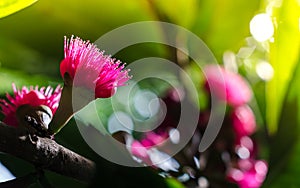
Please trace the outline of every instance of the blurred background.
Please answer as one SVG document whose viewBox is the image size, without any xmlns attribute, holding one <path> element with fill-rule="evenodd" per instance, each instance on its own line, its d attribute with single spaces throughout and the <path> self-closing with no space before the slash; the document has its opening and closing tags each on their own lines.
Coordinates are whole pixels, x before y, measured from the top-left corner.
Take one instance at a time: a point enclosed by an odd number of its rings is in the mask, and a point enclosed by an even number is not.
<svg viewBox="0 0 300 188">
<path fill-rule="evenodd" d="M 53 85 L 62 84 L 59 69 L 60 62 L 63 58 L 63 37 L 74 35 L 93 42 L 106 33 L 118 27 L 131 23 L 142 21 L 160 21 L 169 22 L 186 28 L 202 39 L 215 56 L 218 62 L 228 69 L 240 74 L 249 82 L 254 93 L 254 98 L 251 103 L 257 122 L 258 129 L 255 138 L 261 147 L 259 156 L 268 162 L 269 172 L 263 187 L 300 187 L 300 181 L 297 177 L 300 172 L 300 142 L 299 137 L 300 129 L 300 99 L 300 69 L 299 65 L 300 25 L 300 0 L 257 0 L 247 1 L 225 0 L 116 0 L 110 1 L 100 0 L 96 1 L 92 0 L 79 1 L 39 0 L 33 5 L 13 14 L 0 19 L 0 94 L 2 98 L 8 93 L 12 92 L 11 83 L 16 83 L 17 87 L 33 85 Z M 113 187 L 113 181 L 121 182 L 119 187 L 184 187 L 175 179 L 171 178 L 163 179 L 154 171 L 148 168 L 131 169 L 112 164 L 101 158 L 91 150 L 82 138 L 73 119 L 68 125 L 56 137 L 57 142 L 70 149 L 97 162 L 99 169 L 96 185 L 100 187 Z M 147 57 L 160 57 L 176 61 L 181 67 L 185 69 L 199 89 L 200 108 L 205 108 L 207 103 L 201 94 L 200 84 L 203 82 L 201 70 L 191 61 L 179 61 L 177 52 L 163 45 L 151 43 L 132 45 L 113 56 L 129 64 L 136 60 Z M 22 176 L 34 170 L 33 166 L 17 158 L 0 153 L 0 175 L 0 181 L 5 181 L 6 178 Z M 169 85 L 158 80 L 145 80 L 136 87 L 134 94 L 137 103 L 146 104 L 154 98 L 161 97 L 165 92 Z M 85 187 L 89 185 L 81 182 L 47 171 L 46 176 L 55 187 Z M 109 125 L 113 118 L 111 108 L 106 100 L 102 100 L 98 103 L 101 107 L 100 114 L 105 126 Z M 132 102 L 140 121 L 144 118 L 148 118 L 150 112 Z M 127 112 L 121 101 L 118 105 L 120 110 Z M 119 95 L 127 89 L 121 88 Z M 174 74 L 174 82 L 179 82 Z"/>
</svg>

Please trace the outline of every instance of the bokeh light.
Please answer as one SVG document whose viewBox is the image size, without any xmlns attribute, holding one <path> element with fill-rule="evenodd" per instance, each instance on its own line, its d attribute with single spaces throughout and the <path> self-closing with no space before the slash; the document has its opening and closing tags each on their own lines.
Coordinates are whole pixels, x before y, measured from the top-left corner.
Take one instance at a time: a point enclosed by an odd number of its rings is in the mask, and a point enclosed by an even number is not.
<svg viewBox="0 0 300 188">
<path fill-rule="evenodd" d="M 262 61 L 256 64 L 256 72 L 257 74 L 262 80 L 267 81 L 268 81 L 272 79 L 274 74 L 274 70 L 272 66 L 270 65 L 271 64 L 265 61 Z"/>
<path fill-rule="evenodd" d="M 269 39 L 273 36 L 274 32 L 274 29 L 271 17 L 267 14 L 266 13 L 262 13 L 254 16 L 250 22 L 250 32 L 255 39 L 260 42 L 263 42 Z"/>
</svg>

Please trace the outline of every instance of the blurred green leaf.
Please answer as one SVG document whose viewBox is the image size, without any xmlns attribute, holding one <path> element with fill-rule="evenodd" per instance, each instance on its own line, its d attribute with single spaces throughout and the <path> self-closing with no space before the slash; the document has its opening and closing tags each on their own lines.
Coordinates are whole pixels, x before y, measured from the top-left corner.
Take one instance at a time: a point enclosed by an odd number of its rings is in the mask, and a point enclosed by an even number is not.
<svg viewBox="0 0 300 188">
<path fill-rule="evenodd" d="M 205 82 L 204 76 L 200 68 L 195 62 L 191 62 L 190 65 L 185 68 L 186 73 L 190 76 L 190 78 L 192 81 L 198 92 L 198 103 L 201 110 L 203 109 L 203 110 L 207 108 L 208 107 L 208 103 L 207 94 L 204 90 L 206 88 L 202 87 L 204 86 L 204 80 Z M 185 85 L 189 84 L 189 80 L 185 80 L 185 77 L 182 77 L 182 80 Z M 190 89 L 188 86 L 187 89 Z M 189 91 L 188 93 L 190 93 Z M 196 102 L 195 103 L 196 105 Z"/>
<path fill-rule="evenodd" d="M 157 0 L 148 0 L 152 8 L 152 12 L 158 16 L 161 21 L 166 21 L 171 22 L 175 24 L 181 25 L 181 26 L 189 28 L 193 23 L 197 14 L 197 8 L 198 8 L 196 0 L 188 0 L 190 1 L 184 0 L 175 0 L 177 1 L 171 0 L 163 0 L 165 1 Z"/>
<path fill-rule="evenodd" d="M 7 16 L 23 9 L 31 5 L 36 2 L 38 1 L 36 0 L 1 0 L 0 5 L 0 18 Z"/>
<path fill-rule="evenodd" d="M 243 1 L 229 0 L 225 1 L 221 0 L 207 0 L 205 1 L 198 1 L 199 7 L 193 30 L 196 33 L 206 42 L 208 46 L 212 51 L 216 57 L 218 61 L 222 60 L 223 53 L 228 50 L 237 51 L 241 46 L 244 41 L 245 37 L 250 36 L 249 29 L 249 23 L 254 13 L 258 9 L 259 5 L 259 0 L 247 1 Z"/>
<path fill-rule="evenodd" d="M 285 186 L 296 188 L 300 187 L 300 183 L 299 178 L 300 170 L 299 165 L 300 167 L 300 161 L 299 157 L 300 153 L 300 141 L 299 138 L 296 144 L 295 142 L 295 147 L 290 148 L 293 150 L 289 153 L 288 157 L 282 157 L 281 160 L 285 163 L 277 167 L 277 176 L 273 177 L 269 183 L 264 187 L 273 188 L 281 188 Z"/>
<path fill-rule="evenodd" d="M 8 39 L 0 36 L 0 67 L 4 67 L 10 69 L 19 70 L 25 72 L 29 74 L 42 74 L 50 76 L 59 76 L 59 63 L 60 63 L 58 59 L 50 58 L 44 56 L 36 49 L 32 49 L 14 40 Z M 59 43 L 57 46 L 61 46 Z"/>
<path fill-rule="evenodd" d="M 172 178 L 168 178 L 167 177 L 166 182 L 169 188 L 184 188 L 185 186 L 176 180 L 177 179 Z"/>
<path fill-rule="evenodd" d="M 57 81 L 55 81 L 51 78 L 46 76 L 40 75 L 32 75 L 24 73 L 25 72 L 9 70 L 9 69 L 0 68 L 0 78 L 1 82 L 0 87 L 0 94 L 3 94 L 7 92 L 11 92 L 12 90 L 12 83 L 15 83 L 18 88 L 20 88 L 23 86 L 31 86 L 29 85 L 37 86 L 35 85 L 41 86 L 45 86 L 50 85 L 55 86 L 57 85 Z"/>
<path fill-rule="evenodd" d="M 299 154 L 300 156 L 300 141 L 299 137 L 300 125 L 300 59 L 298 59 L 297 69 L 293 72 L 294 77 L 293 77 L 287 93 L 287 96 L 282 107 L 284 109 L 280 118 L 278 130 L 276 135 L 271 139 L 270 158 L 269 162 L 270 170 L 269 175 L 266 183 L 266 187 L 282 187 L 288 185 L 291 187 L 299 187 L 300 183 L 298 179 L 300 161 Z"/>
<path fill-rule="evenodd" d="M 32 6 L 30 9 L 26 9 L 13 16 L 7 17 L 0 21 L 0 36 L 14 39 L 30 48 L 36 49 L 47 57 L 51 57 L 61 59 L 63 55 L 63 36 L 69 36 L 73 34 L 78 36 L 86 40 L 95 41 L 105 33 L 123 25 L 134 22 L 149 20 L 150 18 L 145 1 L 135 0 L 125 2 L 121 0 L 107 1 L 100 0 L 100 1 L 91 0 L 79 1 L 77 0 L 71 3 L 69 1 L 53 0 L 45 0 L 37 2 L 36 6 Z M 140 52 L 146 52 L 146 49 Z"/>
<path fill-rule="evenodd" d="M 266 119 L 268 127 L 270 133 L 275 133 L 277 129 L 279 119 L 282 109 L 286 109 L 283 107 L 283 103 L 288 87 L 289 83 L 292 78 L 295 67 L 299 57 L 300 38 L 299 23 L 300 10 L 300 6 L 298 2 L 294 0 L 284 0 L 280 8 L 274 10 L 274 20 L 276 20 L 277 28 L 275 27 L 274 42 L 270 44 L 270 62 L 274 69 L 274 76 L 272 80 L 267 83 L 266 90 Z"/>
</svg>

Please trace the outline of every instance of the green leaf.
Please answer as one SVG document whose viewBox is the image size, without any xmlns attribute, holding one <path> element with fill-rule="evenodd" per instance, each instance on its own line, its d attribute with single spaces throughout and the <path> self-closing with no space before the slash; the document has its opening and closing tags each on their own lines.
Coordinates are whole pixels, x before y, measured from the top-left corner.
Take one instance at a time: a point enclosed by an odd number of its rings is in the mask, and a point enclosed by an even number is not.
<svg viewBox="0 0 300 188">
<path fill-rule="evenodd" d="M 168 178 L 165 180 L 169 188 L 184 188 L 185 186 L 175 179 L 173 178 Z"/>
<path fill-rule="evenodd" d="M 294 76 L 289 87 L 288 91 L 287 96 L 282 107 L 283 107 L 282 114 L 280 118 L 279 125 L 277 133 L 271 140 L 270 156 L 269 165 L 270 166 L 269 173 L 266 183 L 266 187 L 282 187 L 289 184 L 289 187 L 300 187 L 300 183 L 298 179 L 298 175 L 300 172 L 299 164 L 300 166 L 300 141 L 299 137 L 300 125 L 300 60 L 299 58 L 296 70 L 293 73 Z"/>
<path fill-rule="evenodd" d="M 105 33 L 125 24 L 141 21 L 150 20 L 145 4 L 145 2 L 137 0 L 129 1 L 125 3 L 123 0 L 103 1 L 88 0 L 82 1 L 74 1 L 74 3 L 70 3 L 70 1 L 54 0 L 43 0 L 28 9 L 26 9 L 13 16 L 6 17 L 0 21 L 0 36 L 7 38 L 11 38 L 28 47 L 36 50 L 47 57 L 57 58 L 62 59 L 63 55 L 63 39 L 64 35 L 69 37 L 73 34 L 86 40 L 95 41 Z M 130 56 L 145 54 L 149 56 L 149 51 L 158 51 L 154 47 L 150 49 L 148 47 L 144 50 L 139 49 L 139 53 L 133 52 Z M 102 45 L 98 47 L 102 49 Z"/>
<path fill-rule="evenodd" d="M 288 86 L 293 74 L 297 61 L 299 57 L 300 34 L 299 27 L 299 16 L 300 10 L 299 3 L 294 0 L 284 0 L 281 6 L 278 10 L 274 10 L 274 20 L 276 20 L 276 26 L 274 36 L 274 42 L 270 44 L 270 62 L 274 69 L 274 76 L 272 80 L 267 83 L 266 90 L 266 119 L 269 131 L 272 134 L 276 132 L 278 124 L 279 119 L 281 112 L 284 99 L 287 92 Z"/>
<path fill-rule="evenodd" d="M 36 2 L 38 1 L 36 0 L 1 0 L 0 5 L 0 18 L 7 16 L 23 9 L 31 5 Z"/>
<path fill-rule="evenodd" d="M 43 56 L 37 49 L 33 49 L 28 47 L 27 45 L 23 45 L 16 40 L 9 39 L 4 37 L 0 35 L 0 67 L 13 70 L 19 70 L 26 73 L 31 74 L 42 74 L 53 77 L 58 77 L 59 75 L 58 70 L 59 72 L 59 64 L 60 60 L 50 57 Z M 60 47 L 60 44 L 56 45 Z"/>
<path fill-rule="evenodd" d="M 177 1 L 171 0 L 162 0 L 164 1 L 158 0 L 149 0 L 153 13 L 157 15 L 161 21 L 166 21 L 171 22 L 175 24 L 178 24 L 184 27 L 190 27 L 193 23 L 197 14 L 197 8 L 198 8 L 196 0 L 175 0 Z"/>
<path fill-rule="evenodd" d="M 254 13 L 257 9 L 259 5 L 259 1 L 257 0 L 250 1 L 222 0 L 208 0 L 204 1 L 198 1 L 199 7 L 197 14 L 197 18 L 195 22 L 194 30 L 207 44 L 220 62 L 222 59 L 223 53 L 228 50 L 237 51 L 241 46 L 245 38 L 245 37 L 249 36 L 249 24 L 250 20 Z"/>
<path fill-rule="evenodd" d="M 21 71 L 15 71 L 7 69 L 1 68 L 0 69 L 0 78 L 1 82 L 0 87 L 0 94 L 4 94 L 4 93 L 12 91 L 12 83 L 15 83 L 18 88 L 20 88 L 23 86 L 29 86 L 31 85 L 36 86 L 34 85 L 43 86 L 51 85 L 55 87 L 57 85 L 57 81 L 53 81 L 53 79 L 49 77 L 41 75 L 33 75 L 27 74 Z"/>
<path fill-rule="evenodd" d="M 299 169 L 300 161 L 299 157 L 300 153 L 300 142 L 298 138 L 298 141 L 288 157 L 288 158 L 285 157 L 280 160 L 286 162 L 282 165 L 278 166 L 277 171 L 277 176 L 273 177 L 272 182 L 272 183 L 266 185 L 265 187 L 272 188 L 280 188 L 285 186 L 288 185 L 288 187 L 292 187 L 296 188 L 300 187 L 299 177 L 298 176 L 300 172 L 300 167 Z"/>
</svg>

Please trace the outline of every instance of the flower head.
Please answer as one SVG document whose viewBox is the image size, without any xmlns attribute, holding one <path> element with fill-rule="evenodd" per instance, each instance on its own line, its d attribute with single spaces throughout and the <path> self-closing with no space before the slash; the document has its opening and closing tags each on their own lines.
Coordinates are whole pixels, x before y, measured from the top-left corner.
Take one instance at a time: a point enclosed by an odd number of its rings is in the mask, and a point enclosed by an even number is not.
<svg viewBox="0 0 300 188">
<path fill-rule="evenodd" d="M 223 68 L 214 65 L 210 65 L 206 67 L 204 71 L 206 76 L 206 81 L 209 87 L 210 91 L 220 99 L 226 101 L 229 105 L 236 106 L 242 105 L 249 102 L 250 101 L 252 97 L 252 93 L 250 88 L 246 81 L 239 75 L 229 71 L 227 71 Z"/>
<path fill-rule="evenodd" d="M 116 91 L 117 87 L 122 86 L 130 79 L 128 72 L 130 70 L 123 70 L 125 65 L 121 63 L 121 61 L 111 58 L 111 56 L 104 55 L 104 51 L 100 51 L 96 46 L 88 41 L 84 41 L 78 37 L 74 38 L 73 39 L 73 35 L 70 39 L 65 38 L 64 49 L 64 53 L 65 57 L 61 63 L 60 68 L 61 75 L 65 80 L 65 83 L 67 78 L 66 73 L 74 86 L 83 87 L 95 91 L 95 98 L 106 98 L 112 96 Z"/>
<path fill-rule="evenodd" d="M 149 165 L 152 165 L 151 160 L 149 154 L 148 148 L 141 144 L 139 141 L 135 140 L 134 140 L 131 145 L 130 147 L 130 151 L 132 155 L 140 159 L 144 162 Z"/>
<path fill-rule="evenodd" d="M 232 115 L 233 127 L 238 137 L 251 135 L 251 134 L 255 132 L 256 128 L 256 124 L 255 115 L 254 115 L 252 110 L 251 109 L 248 105 L 244 105 L 236 108 L 234 110 Z"/>
<path fill-rule="evenodd" d="M 54 91 L 53 88 L 49 86 L 47 88 L 43 87 L 42 86 L 39 90 L 38 86 L 33 87 L 32 85 L 30 88 L 24 87 L 20 90 L 19 91 L 15 85 L 16 84 L 12 84 L 14 94 L 11 97 L 8 93 L 7 96 L 6 94 L 7 100 L 1 99 L 0 101 L 1 113 L 5 115 L 3 122 L 9 125 L 14 126 L 18 126 L 18 124 L 16 114 L 17 109 L 21 106 L 27 104 L 35 107 L 36 106 L 44 105 L 50 108 L 53 115 L 58 107 L 58 106 L 61 94 L 61 87 L 59 86 L 58 85 Z"/>
<path fill-rule="evenodd" d="M 260 188 L 266 176 L 268 170 L 268 166 L 266 162 L 261 160 L 245 160 L 243 161 L 239 161 L 238 166 L 238 168 L 230 168 L 227 173 L 227 176 L 230 181 L 234 182 L 239 185 L 240 188 Z"/>
</svg>

